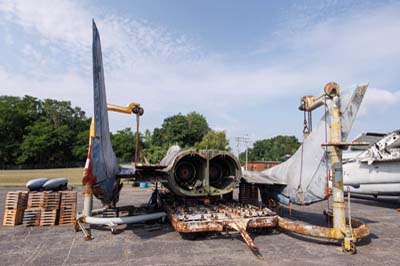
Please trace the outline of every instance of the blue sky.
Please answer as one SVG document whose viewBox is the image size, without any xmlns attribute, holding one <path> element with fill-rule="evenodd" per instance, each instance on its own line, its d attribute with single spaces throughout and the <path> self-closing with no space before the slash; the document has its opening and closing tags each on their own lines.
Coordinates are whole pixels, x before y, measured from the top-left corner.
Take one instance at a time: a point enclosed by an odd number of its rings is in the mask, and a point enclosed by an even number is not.
<svg viewBox="0 0 400 266">
<path fill-rule="evenodd" d="M 91 116 L 92 110 L 91 18 L 95 18 L 100 32 L 103 49 L 108 103 L 123 105 L 133 101 L 142 103 L 145 113 L 142 122 L 143 129 L 159 127 L 165 117 L 181 112 L 197 111 L 205 115 L 212 128 L 226 130 L 231 141 L 231 146 L 235 148 L 234 137 L 248 133 L 253 141 L 281 134 L 301 136 L 303 114 L 297 110 L 302 95 L 319 95 L 327 81 L 337 81 L 344 90 L 349 90 L 359 83 L 369 83 L 370 87 L 351 135 L 366 131 L 390 131 L 398 128 L 400 93 L 400 1 L 178 1 L 52 1 L 48 0 L 30 1 L 14 1 L 0 0 L 0 93 L 11 95 L 31 95 L 41 98 L 52 98 L 71 101 L 73 105 L 80 106 Z M 111 114 L 111 129 L 115 131 L 133 125 L 133 117 Z"/>
</svg>

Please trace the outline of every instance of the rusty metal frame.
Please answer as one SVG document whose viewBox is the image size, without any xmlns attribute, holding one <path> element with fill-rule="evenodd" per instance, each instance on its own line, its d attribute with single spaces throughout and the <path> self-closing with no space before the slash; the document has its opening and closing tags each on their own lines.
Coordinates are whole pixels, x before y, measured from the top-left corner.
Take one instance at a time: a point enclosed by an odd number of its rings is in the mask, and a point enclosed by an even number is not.
<svg viewBox="0 0 400 266">
<path fill-rule="evenodd" d="M 346 217 L 345 212 L 343 181 L 342 150 L 352 145 L 362 146 L 365 143 L 358 143 L 342 142 L 341 121 L 341 116 L 339 108 L 340 102 L 340 88 L 338 84 L 331 82 L 326 85 L 324 89 L 324 94 L 317 98 L 310 96 L 303 97 L 301 101 L 301 105 L 299 109 L 305 111 L 311 111 L 325 105 L 330 115 L 330 138 L 329 143 L 322 144 L 322 146 L 329 147 L 330 167 L 332 174 L 332 184 L 333 206 L 332 213 L 327 213 L 328 218 L 332 220 L 333 228 L 315 226 L 287 220 L 280 217 L 278 223 L 279 227 L 285 230 L 304 235 L 323 238 L 342 240 L 344 244 L 343 251 L 351 254 L 355 254 L 355 241 L 369 235 L 369 227 L 360 221 Z"/>
<path fill-rule="evenodd" d="M 279 217 L 273 212 L 267 208 L 260 208 L 255 206 L 239 204 L 234 200 L 229 202 L 219 202 L 212 204 L 201 204 L 191 207 L 186 207 L 183 205 L 176 206 L 176 203 L 170 204 L 164 204 L 164 209 L 175 231 L 182 233 L 217 232 L 227 231 L 230 229 L 238 232 L 255 255 L 260 256 L 259 250 L 247 231 L 249 229 L 277 227 Z"/>
</svg>

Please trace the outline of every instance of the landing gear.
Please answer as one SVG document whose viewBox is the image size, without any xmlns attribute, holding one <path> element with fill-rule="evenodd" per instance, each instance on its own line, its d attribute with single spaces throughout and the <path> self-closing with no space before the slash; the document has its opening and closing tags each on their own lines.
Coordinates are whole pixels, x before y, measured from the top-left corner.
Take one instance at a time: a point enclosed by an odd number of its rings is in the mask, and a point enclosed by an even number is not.
<svg viewBox="0 0 400 266">
<path fill-rule="evenodd" d="M 355 245 L 355 240 L 350 238 L 345 238 L 342 243 L 342 251 L 348 254 L 352 255 L 357 253 L 356 244 Z"/>
<path fill-rule="evenodd" d="M 155 189 L 152 194 L 147 204 L 147 208 L 151 210 L 158 210 L 162 209 L 163 203 L 161 195 L 158 189 L 158 182 L 156 182 L 155 187 Z"/>
</svg>

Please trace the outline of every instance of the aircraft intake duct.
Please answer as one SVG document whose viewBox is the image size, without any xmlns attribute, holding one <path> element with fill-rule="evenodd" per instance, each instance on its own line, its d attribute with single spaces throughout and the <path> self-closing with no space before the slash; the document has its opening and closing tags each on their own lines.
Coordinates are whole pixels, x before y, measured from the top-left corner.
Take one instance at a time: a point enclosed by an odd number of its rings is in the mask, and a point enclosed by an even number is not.
<svg viewBox="0 0 400 266">
<path fill-rule="evenodd" d="M 225 194 L 231 192 L 239 183 L 241 176 L 241 169 L 239 161 L 230 152 L 211 150 L 183 150 L 178 146 L 172 146 L 168 151 L 166 157 L 159 163 L 168 167 L 164 169 L 168 174 L 168 182 L 167 187 L 174 193 L 180 196 L 190 197 L 191 196 L 212 196 Z"/>
</svg>

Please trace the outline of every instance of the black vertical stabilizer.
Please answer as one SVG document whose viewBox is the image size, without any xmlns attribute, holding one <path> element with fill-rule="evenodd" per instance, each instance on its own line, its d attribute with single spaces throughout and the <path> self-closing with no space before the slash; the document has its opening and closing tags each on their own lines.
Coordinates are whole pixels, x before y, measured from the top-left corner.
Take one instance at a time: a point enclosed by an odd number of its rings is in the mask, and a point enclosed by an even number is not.
<svg viewBox="0 0 400 266">
<path fill-rule="evenodd" d="M 119 191 L 115 176 L 119 170 L 119 166 L 115 155 L 113 151 L 110 137 L 106 95 L 104 76 L 104 71 L 102 59 L 102 55 L 99 32 L 93 19 L 93 42 L 92 46 L 93 66 L 94 117 L 94 136 L 92 140 L 91 160 L 92 166 L 92 173 L 96 178 L 96 182 L 93 186 L 93 192 L 95 196 L 102 200 L 103 204 L 109 204 L 117 200 Z"/>
</svg>

